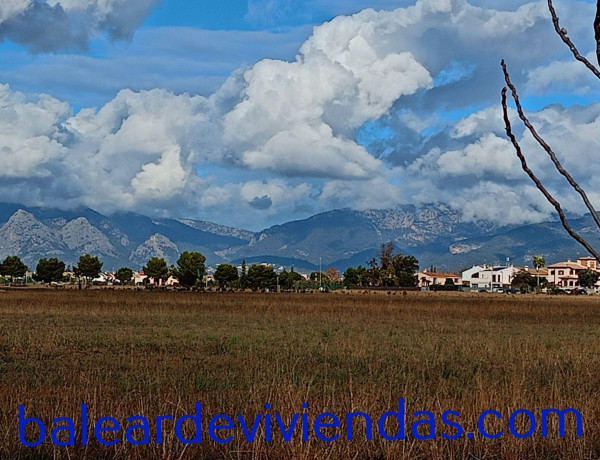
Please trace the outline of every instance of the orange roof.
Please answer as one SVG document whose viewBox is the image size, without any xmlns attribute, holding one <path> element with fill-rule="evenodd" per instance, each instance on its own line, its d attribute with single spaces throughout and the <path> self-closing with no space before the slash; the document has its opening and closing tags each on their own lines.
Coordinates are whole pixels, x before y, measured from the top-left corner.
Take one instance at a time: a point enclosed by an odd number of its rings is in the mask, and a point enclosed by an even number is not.
<svg viewBox="0 0 600 460">
<path fill-rule="evenodd" d="M 573 262 L 559 262 L 549 266 L 548 268 L 556 269 L 557 268 L 569 268 L 585 270 L 587 267 L 577 263 Z"/>
<path fill-rule="evenodd" d="M 432 277 L 441 278 L 460 278 L 461 276 L 457 274 L 453 273 L 447 273 L 427 272 L 422 272 L 418 274 Z"/>
</svg>

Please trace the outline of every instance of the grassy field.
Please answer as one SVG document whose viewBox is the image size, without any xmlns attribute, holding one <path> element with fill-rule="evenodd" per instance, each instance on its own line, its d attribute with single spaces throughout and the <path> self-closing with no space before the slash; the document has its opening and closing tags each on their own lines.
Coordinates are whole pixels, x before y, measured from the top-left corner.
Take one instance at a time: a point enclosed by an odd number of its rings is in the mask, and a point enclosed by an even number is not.
<svg viewBox="0 0 600 460">
<path fill-rule="evenodd" d="M 600 458 L 600 298 L 427 293 L 387 294 L 259 294 L 25 290 L 0 292 L 0 458 L 231 459 L 445 459 Z M 307 413 L 310 425 L 323 411 L 339 415 L 342 427 L 322 429 L 327 436 L 340 435 L 334 442 L 319 441 L 313 432 L 305 443 L 299 431 L 286 443 L 275 427 L 271 443 L 265 440 L 265 424 L 259 425 L 254 442 L 247 442 L 236 418 L 236 429 L 222 431 L 222 437 L 235 436 L 227 445 L 211 441 L 207 429 L 209 418 L 217 414 L 242 415 L 252 423 L 256 414 L 280 414 L 287 427 L 295 413 Z M 80 404 L 86 403 L 91 425 L 102 416 L 113 416 L 127 427 L 126 417 L 141 415 L 150 419 L 150 444 L 137 446 L 123 441 L 106 447 L 92 438 L 86 446 L 81 445 Z M 577 408 L 583 416 L 583 437 L 576 437 L 574 420 L 567 418 L 565 438 L 559 438 L 556 420 L 550 422 L 548 438 L 542 438 L 539 424 L 531 437 L 522 440 L 509 435 L 508 416 L 517 409 L 527 409 L 538 415 L 543 408 Z M 26 447 L 19 440 L 18 405 L 25 405 L 27 417 L 39 417 L 49 429 L 55 417 L 70 417 L 76 422 L 76 446 L 56 447 L 48 436 L 39 447 Z M 164 421 L 164 442 L 156 443 L 154 421 L 156 416 L 194 414 L 196 401 L 202 401 L 203 442 L 185 446 L 174 434 L 174 422 Z M 448 441 L 439 434 L 457 432 L 439 422 L 442 411 L 458 410 L 465 433 L 475 431 L 479 414 L 490 408 L 505 414 L 501 421 L 485 423 L 489 432 L 505 431 L 503 438 L 486 439 L 479 434 Z M 388 442 L 377 433 L 377 420 L 384 412 L 398 409 L 398 398 L 406 398 L 407 438 Z M 419 440 L 410 434 L 414 411 L 431 410 L 437 418 L 436 440 Z M 366 440 L 366 423 L 357 420 L 352 441 L 346 440 L 346 412 L 362 411 L 373 417 L 373 438 Z M 182 426 L 188 440 L 196 434 L 190 421 Z M 524 433 L 529 425 L 519 416 L 514 425 Z M 30 423 L 27 438 L 34 441 L 38 433 Z M 390 419 L 385 430 L 395 433 L 399 426 Z"/>
</svg>

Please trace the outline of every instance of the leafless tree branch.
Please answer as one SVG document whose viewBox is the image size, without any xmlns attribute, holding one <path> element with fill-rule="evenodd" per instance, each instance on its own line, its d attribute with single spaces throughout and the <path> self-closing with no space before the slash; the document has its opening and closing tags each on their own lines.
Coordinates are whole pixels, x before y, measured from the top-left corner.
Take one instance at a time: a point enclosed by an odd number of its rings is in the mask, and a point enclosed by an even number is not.
<svg viewBox="0 0 600 460">
<path fill-rule="evenodd" d="M 503 60 L 501 64 L 506 82 L 512 93 L 517 109 L 520 118 L 535 139 L 548 154 L 559 173 L 564 176 L 571 186 L 578 192 L 586 206 L 590 212 L 597 226 L 600 228 L 600 219 L 595 209 L 588 198 L 586 193 L 581 187 L 564 168 L 551 148 L 537 132 L 529 120 L 524 113 L 516 88 L 511 81 L 505 62 Z"/>
<path fill-rule="evenodd" d="M 559 19 L 553 5 L 552 0 L 548 0 L 548 5 L 552 18 L 555 30 L 562 40 L 569 48 L 574 55 L 575 59 L 583 63 L 596 77 L 600 78 L 600 72 L 592 63 L 579 53 L 579 52 L 567 35 L 567 30 L 561 27 L 559 23 Z M 600 0 L 598 0 L 597 6 L 597 10 L 594 24 L 595 34 L 597 45 L 597 57 L 600 64 Z"/>
<path fill-rule="evenodd" d="M 598 63 L 600 64 L 600 0 L 597 1 L 596 14 L 594 24 L 594 28 L 596 44 L 596 51 Z"/>
<path fill-rule="evenodd" d="M 600 254 L 586 241 L 576 232 L 571 227 L 560 204 L 549 192 L 529 167 L 523 154 L 520 146 L 513 132 L 508 112 L 507 99 L 507 87 L 502 88 L 502 103 L 504 118 L 506 132 L 514 147 L 517 155 L 521 162 L 522 168 L 549 202 L 553 205 L 558 214 L 563 226 L 570 236 L 578 242 L 594 257 L 600 261 Z"/>
</svg>

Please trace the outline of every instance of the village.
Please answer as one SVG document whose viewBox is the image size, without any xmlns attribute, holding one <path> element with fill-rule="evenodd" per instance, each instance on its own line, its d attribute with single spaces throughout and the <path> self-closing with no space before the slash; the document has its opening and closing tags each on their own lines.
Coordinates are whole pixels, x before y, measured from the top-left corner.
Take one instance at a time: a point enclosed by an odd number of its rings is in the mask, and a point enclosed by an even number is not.
<svg viewBox="0 0 600 460">
<path fill-rule="evenodd" d="M 272 283 L 258 286 L 268 292 L 313 289 L 318 290 L 386 288 L 413 289 L 424 291 L 463 291 L 509 293 L 522 293 L 531 292 L 555 294 L 591 294 L 600 292 L 599 261 L 589 256 L 579 257 L 574 260 L 556 262 L 546 266 L 544 258 L 540 254 L 534 262 L 535 267 L 526 266 L 477 264 L 456 272 L 442 272 L 433 267 L 416 271 L 413 286 L 405 285 L 392 286 L 370 282 L 368 277 L 355 277 L 357 269 L 350 267 L 343 273 L 333 267 L 308 273 L 266 263 L 252 265 L 270 273 Z M 83 280 L 83 287 L 98 286 L 125 286 L 151 288 L 177 288 L 181 286 L 176 274 L 168 273 L 163 276 L 153 276 L 141 270 L 137 271 L 127 269 L 129 273 L 125 278 L 119 274 L 119 270 L 100 272 L 95 276 Z M 240 285 L 240 280 L 247 276 L 245 263 L 240 265 L 222 264 L 215 266 L 207 266 L 202 277 L 197 280 L 196 287 L 204 289 L 243 289 L 252 285 Z M 0 276 L 0 284 L 18 286 L 38 284 L 40 280 L 34 271 L 27 270 L 21 277 Z M 62 278 L 46 283 L 54 287 L 82 286 L 82 277 L 68 267 L 62 274 Z M 223 266 L 234 272 L 225 282 L 219 273 Z"/>
<path fill-rule="evenodd" d="M 540 292 L 567 293 L 598 293 L 600 289 L 600 282 L 595 274 L 598 269 L 599 261 L 592 257 L 578 257 L 574 262 L 570 259 L 552 264 L 546 267 L 535 268 L 527 266 L 520 267 L 512 265 L 503 266 L 499 265 L 490 266 L 485 264 L 474 266 L 459 273 L 447 273 L 424 270 L 417 273 L 417 285 L 423 290 L 428 290 L 434 286 L 442 286 L 455 285 L 462 290 L 496 292 L 526 292 L 533 289 L 525 288 L 527 283 L 518 281 L 519 277 L 535 281 L 535 286 Z M 582 283 L 581 274 L 591 272 L 591 283 L 586 278 Z"/>
</svg>

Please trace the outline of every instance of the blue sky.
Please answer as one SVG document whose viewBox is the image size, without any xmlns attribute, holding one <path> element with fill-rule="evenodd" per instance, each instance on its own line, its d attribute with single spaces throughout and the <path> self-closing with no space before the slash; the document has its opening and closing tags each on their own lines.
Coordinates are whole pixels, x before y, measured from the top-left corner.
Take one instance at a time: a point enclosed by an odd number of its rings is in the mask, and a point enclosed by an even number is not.
<svg viewBox="0 0 600 460">
<path fill-rule="evenodd" d="M 505 135 L 498 103 L 503 80 L 498 61 L 505 58 L 533 119 L 585 185 L 597 191 L 596 179 L 581 161 L 597 149 L 598 82 L 577 62 L 553 32 L 545 1 L 501 0 L 228 0 L 222 1 L 158 0 L 4 0 L 0 9 L 0 115 L 5 125 L 0 131 L 0 158 L 7 167 L 0 173 L 0 190 L 5 200 L 59 207 L 88 206 L 103 212 L 131 210 L 154 215 L 199 218 L 255 230 L 335 208 L 392 208 L 401 203 L 439 203 L 462 211 L 465 219 L 484 219 L 515 223 L 548 219 L 552 210 L 522 173 Z M 593 58 L 592 1 L 554 1 L 564 26 L 583 53 Z M 575 213 L 582 208 L 549 169 L 539 148 L 517 127 L 534 167 L 554 191 L 565 194 L 566 206 Z"/>
</svg>

